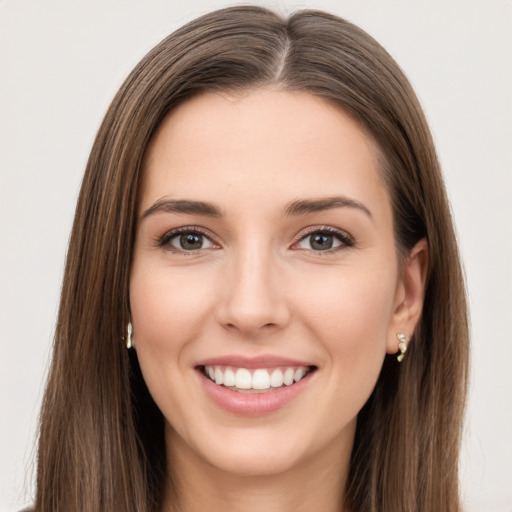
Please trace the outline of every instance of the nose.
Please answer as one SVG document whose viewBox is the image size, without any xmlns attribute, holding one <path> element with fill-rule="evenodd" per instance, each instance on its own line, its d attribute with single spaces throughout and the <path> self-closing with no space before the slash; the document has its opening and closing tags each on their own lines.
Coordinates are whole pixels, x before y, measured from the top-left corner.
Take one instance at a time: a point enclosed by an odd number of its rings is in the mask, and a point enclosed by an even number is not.
<svg viewBox="0 0 512 512">
<path fill-rule="evenodd" d="M 231 261 L 224 275 L 223 288 L 220 301 L 217 306 L 217 317 L 220 324 L 226 329 L 243 335 L 247 337 L 254 338 L 264 333 L 268 334 L 273 331 L 280 330 L 288 324 L 290 317 L 289 303 L 286 299 L 286 291 L 275 262 L 270 252 L 248 250 L 240 253 Z"/>
</svg>

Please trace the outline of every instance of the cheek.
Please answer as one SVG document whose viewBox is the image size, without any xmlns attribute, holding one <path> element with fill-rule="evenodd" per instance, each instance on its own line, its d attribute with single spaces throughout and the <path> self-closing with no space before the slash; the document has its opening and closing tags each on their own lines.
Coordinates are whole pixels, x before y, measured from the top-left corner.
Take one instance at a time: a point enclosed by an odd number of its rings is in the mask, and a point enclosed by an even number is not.
<svg viewBox="0 0 512 512">
<path fill-rule="evenodd" d="M 199 336 L 208 315 L 213 283 L 196 270 L 194 275 L 187 269 L 172 269 L 164 265 L 154 265 L 145 261 L 140 265 L 134 264 L 130 278 L 130 295 L 131 317 L 134 330 L 134 341 L 138 359 L 145 382 L 155 402 L 167 418 L 174 417 L 181 418 L 189 415 L 188 404 L 179 399 L 186 391 L 186 383 L 183 378 L 190 370 L 190 359 L 188 349 Z"/>
<path fill-rule="evenodd" d="M 353 367 L 357 361 L 374 360 L 380 365 L 385 354 L 387 334 L 392 316 L 396 281 L 396 274 L 391 267 L 381 271 L 377 265 L 374 272 L 360 271 L 356 268 L 343 268 L 324 276 L 310 272 L 308 279 L 307 294 L 303 293 L 297 303 L 301 305 L 302 316 L 310 329 L 328 351 L 332 359 L 338 359 L 348 368 Z"/>
<path fill-rule="evenodd" d="M 319 412 L 313 420 L 326 438 L 334 438 L 347 426 L 355 423 L 358 414 L 372 393 L 381 370 L 386 351 L 387 332 L 392 315 L 396 274 L 391 266 L 385 270 L 376 269 L 373 273 L 354 265 L 334 268 L 301 273 L 308 276 L 304 286 L 295 288 L 296 317 L 301 319 L 302 331 L 307 333 L 307 339 L 312 340 L 322 357 L 322 396 L 318 398 L 315 410 Z"/>
<path fill-rule="evenodd" d="M 208 303 L 213 293 L 211 281 L 207 276 L 196 275 L 192 276 L 187 270 L 175 271 L 170 269 L 148 268 L 150 269 L 139 268 L 135 265 L 131 276 L 130 289 L 130 302 L 136 342 L 151 345 L 162 345 L 169 348 L 184 344 L 195 335 L 200 328 L 207 313 Z"/>
</svg>

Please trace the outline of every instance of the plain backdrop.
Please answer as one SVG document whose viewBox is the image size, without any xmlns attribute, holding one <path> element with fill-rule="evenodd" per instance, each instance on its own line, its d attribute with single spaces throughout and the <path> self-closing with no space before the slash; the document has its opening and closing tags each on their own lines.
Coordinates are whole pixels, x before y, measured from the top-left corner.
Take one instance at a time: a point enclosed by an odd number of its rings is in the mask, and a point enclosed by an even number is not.
<svg viewBox="0 0 512 512">
<path fill-rule="evenodd" d="M 0 0 L 0 294 L 0 465 L 0 511 L 13 511 L 32 501 L 34 445 L 38 411 L 47 370 L 66 248 L 80 181 L 95 133 L 108 105 L 127 73 L 152 46 L 181 24 L 205 12 L 234 3 L 212 0 L 167 1 L 147 0 Z M 357 23 L 380 41 L 402 66 L 418 92 L 433 130 L 451 199 L 465 265 L 472 316 L 472 354 L 471 387 L 461 464 L 461 477 L 464 501 L 469 512 L 512 512 L 512 341 L 510 325 L 512 316 L 512 1 L 503 0 L 462 1 L 360 0 L 311 0 L 305 3 L 280 0 L 263 2 L 284 14 L 302 6 L 325 9 Z"/>
</svg>

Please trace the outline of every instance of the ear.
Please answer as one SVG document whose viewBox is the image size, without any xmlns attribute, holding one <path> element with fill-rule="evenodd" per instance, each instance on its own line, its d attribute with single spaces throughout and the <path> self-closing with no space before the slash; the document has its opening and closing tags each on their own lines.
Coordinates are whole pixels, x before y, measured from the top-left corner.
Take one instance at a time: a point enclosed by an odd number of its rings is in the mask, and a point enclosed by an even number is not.
<svg viewBox="0 0 512 512">
<path fill-rule="evenodd" d="M 393 314 L 390 323 L 387 340 L 387 352 L 391 354 L 397 352 L 399 341 L 397 334 L 401 333 L 405 334 L 407 338 L 411 338 L 418 323 L 421 317 L 423 308 L 428 262 L 428 247 L 425 237 L 414 246 L 407 257 L 399 276 L 395 293 Z"/>
</svg>

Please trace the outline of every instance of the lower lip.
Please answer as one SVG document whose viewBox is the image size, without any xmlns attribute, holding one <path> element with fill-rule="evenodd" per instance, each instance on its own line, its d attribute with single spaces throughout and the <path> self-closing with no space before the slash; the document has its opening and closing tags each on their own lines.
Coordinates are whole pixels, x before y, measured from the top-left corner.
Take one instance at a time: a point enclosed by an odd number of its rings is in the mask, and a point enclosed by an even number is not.
<svg viewBox="0 0 512 512">
<path fill-rule="evenodd" d="M 254 393 L 237 392 L 215 383 L 205 376 L 202 372 L 198 370 L 204 388 L 206 392 L 215 403 L 223 409 L 236 414 L 254 416 L 267 414 L 279 410 L 290 402 L 295 398 L 305 389 L 309 382 L 311 377 L 314 372 L 309 373 L 299 381 L 289 386 L 284 386 L 277 388 L 271 388 L 267 391 Z"/>
</svg>

